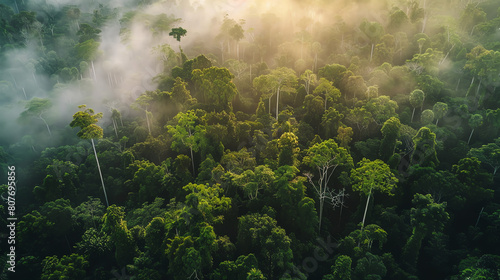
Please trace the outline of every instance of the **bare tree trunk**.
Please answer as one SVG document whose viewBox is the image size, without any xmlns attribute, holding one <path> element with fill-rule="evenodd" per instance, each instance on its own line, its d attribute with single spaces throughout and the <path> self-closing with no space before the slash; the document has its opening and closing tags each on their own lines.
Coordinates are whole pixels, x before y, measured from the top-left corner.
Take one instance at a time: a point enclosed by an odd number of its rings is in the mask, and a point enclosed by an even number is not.
<svg viewBox="0 0 500 280">
<path fill-rule="evenodd" d="M 278 116 L 279 112 L 278 110 L 279 110 L 278 106 L 279 104 L 279 100 L 280 88 L 279 86 L 277 92 L 277 96 L 276 111 L 276 120 L 278 120 Z"/>
<path fill-rule="evenodd" d="M 322 217 L 323 213 L 324 199 L 325 198 L 321 197 L 322 194 L 320 194 L 320 206 L 319 221 L 318 231 L 322 230 L 321 229 Z"/>
<path fill-rule="evenodd" d="M 115 133 L 118 139 L 117 127 L 116 122 L 113 118 L 112 121 Z"/>
<path fill-rule="evenodd" d="M 91 61 L 92 68 L 94 77 L 94 80 L 97 80 L 95 69 L 93 61 Z"/>
<path fill-rule="evenodd" d="M 372 187 L 371 186 L 370 191 L 368 195 L 366 204 L 364 212 L 364 214 L 362 222 L 362 226 L 361 230 L 363 230 L 366 216 L 369 203 L 370 200 Z"/>
<path fill-rule="evenodd" d="M 472 129 L 471 133 L 468 140 L 467 144 L 469 144 L 474 131 L 474 129 Z"/>
<path fill-rule="evenodd" d="M 372 60 L 374 48 L 374 43 L 372 43 L 371 51 L 370 60 L 371 62 Z"/>
<path fill-rule="evenodd" d="M 146 117 L 148 129 L 150 136 L 151 134 L 150 123 L 149 122 L 148 111 L 146 110 L 145 109 L 146 113 Z"/>
<path fill-rule="evenodd" d="M 105 197 L 107 207 L 109 207 L 109 204 L 106 191 L 104 184 L 103 178 L 101 170 L 99 163 L 98 158 L 95 147 L 94 141 L 95 140 L 91 139 L 92 144 L 96 160 L 102 185 Z"/>
<path fill-rule="evenodd" d="M 52 136 L 49 126 L 45 120 L 40 113 L 39 117 L 45 124 L 47 128 L 49 135 Z"/>
<path fill-rule="evenodd" d="M 416 107 L 415 109 L 415 106 L 412 113 L 411 122 L 413 122 L 414 115 Z"/>
</svg>

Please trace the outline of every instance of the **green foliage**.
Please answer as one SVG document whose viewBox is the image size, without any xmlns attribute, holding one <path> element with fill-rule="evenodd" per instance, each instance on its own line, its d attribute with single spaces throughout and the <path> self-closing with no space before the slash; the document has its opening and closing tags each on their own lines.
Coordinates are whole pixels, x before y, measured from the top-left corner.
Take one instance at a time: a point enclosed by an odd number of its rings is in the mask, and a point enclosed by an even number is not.
<svg viewBox="0 0 500 280">
<path fill-rule="evenodd" d="M 86 139 L 94 139 L 103 137 L 103 129 L 95 124 L 102 118 L 102 113 L 95 114 L 93 109 L 87 108 L 86 109 L 86 105 L 80 105 L 79 108 L 82 109 L 73 115 L 73 120 L 70 124 L 71 127 L 79 127 L 80 131 L 76 134 L 81 138 Z"/>
<path fill-rule="evenodd" d="M 404 260 L 410 268 L 414 269 L 417 263 L 420 249 L 423 239 L 432 232 L 440 232 L 449 218 L 449 214 L 445 210 L 447 203 L 436 203 L 430 194 L 425 195 L 419 194 L 415 194 L 412 201 L 415 206 L 416 207 L 411 209 L 411 222 L 413 226 L 413 232 L 403 249 L 403 258 Z"/>
<path fill-rule="evenodd" d="M 382 127 L 381 131 L 383 136 L 380 148 L 380 155 L 382 159 L 387 160 L 394 154 L 397 143 L 397 140 L 400 134 L 401 123 L 398 118 L 392 117 L 386 121 Z"/>
<path fill-rule="evenodd" d="M 493 170 L 493 175 L 495 175 L 497 171 L 500 166 L 500 138 L 496 138 L 495 143 L 491 143 L 484 145 L 479 148 L 473 148 L 469 151 L 468 156 L 478 158 L 481 162 L 490 166 Z"/>
<path fill-rule="evenodd" d="M 223 195 L 223 190 L 220 186 L 216 185 L 211 186 L 207 185 L 194 184 L 190 183 L 182 188 L 189 193 L 186 196 L 186 204 L 196 211 L 192 212 L 200 216 L 201 219 L 209 224 L 223 223 L 224 215 L 231 209 L 231 198 L 227 197 Z"/>
<path fill-rule="evenodd" d="M 77 254 L 72 254 L 68 256 L 66 255 L 59 258 L 56 256 L 47 256 L 42 262 L 43 269 L 41 277 L 42 280 L 71 279 L 81 280 L 85 279 L 86 275 L 86 270 L 88 266 L 88 262 L 85 257 Z"/>
<path fill-rule="evenodd" d="M 291 241 L 283 229 L 278 226 L 275 220 L 267 215 L 262 215 L 254 213 L 240 217 L 238 229 L 238 241 L 237 245 L 244 253 L 254 253 L 259 261 L 259 266 L 267 277 L 272 279 L 283 273 L 290 263 L 293 257 L 292 249 L 290 249 Z"/>
<path fill-rule="evenodd" d="M 278 139 L 278 147 L 279 151 L 278 164 L 279 166 L 288 165 L 292 166 L 296 165 L 296 157 L 300 149 L 298 146 L 298 139 L 296 135 L 291 132 L 286 132 Z"/>
<path fill-rule="evenodd" d="M 169 36 L 171 36 L 175 38 L 176 40 L 180 42 L 181 38 L 182 37 L 186 35 L 187 31 L 181 27 L 177 27 L 179 28 L 172 28 L 172 30 L 169 34 Z"/>
<path fill-rule="evenodd" d="M 437 166 L 439 163 L 436 152 L 436 136 L 430 129 L 426 127 L 422 127 L 413 138 L 414 148 L 411 158 L 411 164 L 418 164 L 421 166 Z"/>
<path fill-rule="evenodd" d="M 199 69 L 194 69 L 192 73 L 193 79 L 202 92 L 204 101 L 214 106 L 219 110 L 231 111 L 232 107 L 230 103 L 235 95 L 239 93 L 232 80 L 234 76 L 231 74 L 227 68 L 210 67 L 201 70 Z"/>
<path fill-rule="evenodd" d="M 376 160 L 372 161 L 365 158 L 358 163 L 359 167 L 351 170 L 352 190 L 365 194 L 367 196 L 369 196 L 372 190 L 378 190 L 389 195 L 393 195 L 392 191 L 398 181 L 399 181 L 390 170 L 387 164 L 380 160 Z"/>
</svg>

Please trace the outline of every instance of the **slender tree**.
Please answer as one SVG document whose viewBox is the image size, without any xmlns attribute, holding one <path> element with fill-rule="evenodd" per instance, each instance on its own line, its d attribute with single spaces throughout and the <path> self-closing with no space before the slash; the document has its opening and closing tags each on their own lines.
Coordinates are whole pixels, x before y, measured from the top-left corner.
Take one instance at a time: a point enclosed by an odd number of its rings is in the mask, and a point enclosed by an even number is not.
<svg viewBox="0 0 500 280">
<path fill-rule="evenodd" d="M 483 117 L 479 114 L 473 114 L 472 116 L 471 114 L 469 121 L 469 125 L 472 129 L 472 130 L 468 139 L 467 145 L 468 144 L 469 144 L 474 131 L 477 127 L 481 126 L 483 122 Z"/>
<path fill-rule="evenodd" d="M 358 164 L 359 167 L 351 170 L 351 179 L 353 183 L 352 188 L 354 191 L 358 191 L 366 195 L 367 199 L 362 222 L 361 230 L 363 230 L 369 203 L 373 190 L 375 190 L 392 195 L 391 191 L 395 187 L 398 180 L 391 171 L 388 165 L 379 159 L 373 161 L 363 158 Z"/>
<path fill-rule="evenodd" d="M 440 119 L 446 115 L 448 111 L 448 106 L 446 103 L 440 102 L 438 102 L 434 104 L 433 108 L 434 116 L 436 120 L 436 121 L 435 125 L 437 126 L 439 119 Z"/>
<path fill-rule="evenodd" d="M 89 108 L 86 108 L 86 105 L 80 105 L 78 108 L 81 110 L 73 115 L 73 120 L 70 124 L 71 128 L 78 127 L 81 129 L 77 134 L 77 136 L 83 139 L 91 139 L 92 145 L 94 152 L 104 193 L 107 206 L 109 207 L 109 204 L 105 187 L 101 170 L 96 150 L 95 148 L 94 139 L 98 139 L 103 137 L 103 129 L 96 124 L 101 117 L 102 119 L 102 113 L 95 114 L 93 109 Z"/>
<path fill-rule="evenodd" d="M 307 156 L 304 158 L 304 162 L 311 167 L 317 170 L 318 174 L 318 180 L 314 182 L 311 174 L 306 174 L 311 184 L 314 188 L 318 196 L 320 206 L 319 209 L 319 223 L 318 228 L 321 229 L 321 225 L 323 210 L 325 199 L 335 207 L 341 206 L 342 200 L 344 194 L 343 190 L 336 193 L 328 187 L 331 177 L 338 166 L 352 167 L 353 163 L 352 158 L 349 153 L 345 148 L 339 147 L 333 139 L 329 139 L 320 143 L 318 143 L 309 148 L 307 152 Z"/>
<path fill-rule="evenodd" d="M 47 129 L 50 136 L 52 136 L 50 128 L 43 115 L 46 112 L 52 107 L 52 105 L 51 101 L 47 98 L 40 98 L 34 97 L 26 103 L 25 107 L 25 111 L 21 113 L 20 118 L 20 120 L 25 120 L 31 117 L 35 117 L 43 121 L 46 126 Z"/>
<path fill-rule="evenodd" d="M 425 95 L 423 91 L 418 89 L 416 89 L 410 93 L 410 104 L 412 105 L 413 109 L 411 120 L 412 123 L 413 121 L 414 115 L 416 107 L 422 107 L 424 101 Z"/>
</svg>

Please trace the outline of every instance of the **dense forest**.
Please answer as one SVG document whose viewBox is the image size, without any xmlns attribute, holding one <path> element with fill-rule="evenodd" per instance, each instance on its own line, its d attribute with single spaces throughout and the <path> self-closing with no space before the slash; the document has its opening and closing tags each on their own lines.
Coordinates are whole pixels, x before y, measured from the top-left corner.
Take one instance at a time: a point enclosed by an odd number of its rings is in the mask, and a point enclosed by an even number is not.
<svg viewBox="0 0 500 280">
<path fill-rule="evenodd" d="M 134 0 L 112 1 L 0 0 L 0 236 L 0 279 L 218 279 L 321 279 L 325 280 L 398 279 L 500 279 L 500 177 L 496 174 L 500 165 L 500 0 L 254 0 Z"/>
</svg>

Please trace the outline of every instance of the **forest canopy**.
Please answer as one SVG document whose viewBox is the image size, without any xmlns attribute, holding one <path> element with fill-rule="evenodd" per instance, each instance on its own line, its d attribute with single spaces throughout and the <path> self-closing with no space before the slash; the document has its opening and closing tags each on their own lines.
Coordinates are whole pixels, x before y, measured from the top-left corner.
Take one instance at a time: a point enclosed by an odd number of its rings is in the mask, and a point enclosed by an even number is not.
<svg viewBox="0 0 500 280">
<path fill-rule="evenodd" d="M 347 280 L 376 279 L 500 279 L 500 195 L 500 2 L 496 0 L 446 1 L 406 0 L 282 0 L 272 1 L 218 0 L 184 1 L 175 0 L 79 1 L 0 0 L 0 225 L 10 232 L 3 234 L 0 279 L 337 279 Z"/>
</svg>

